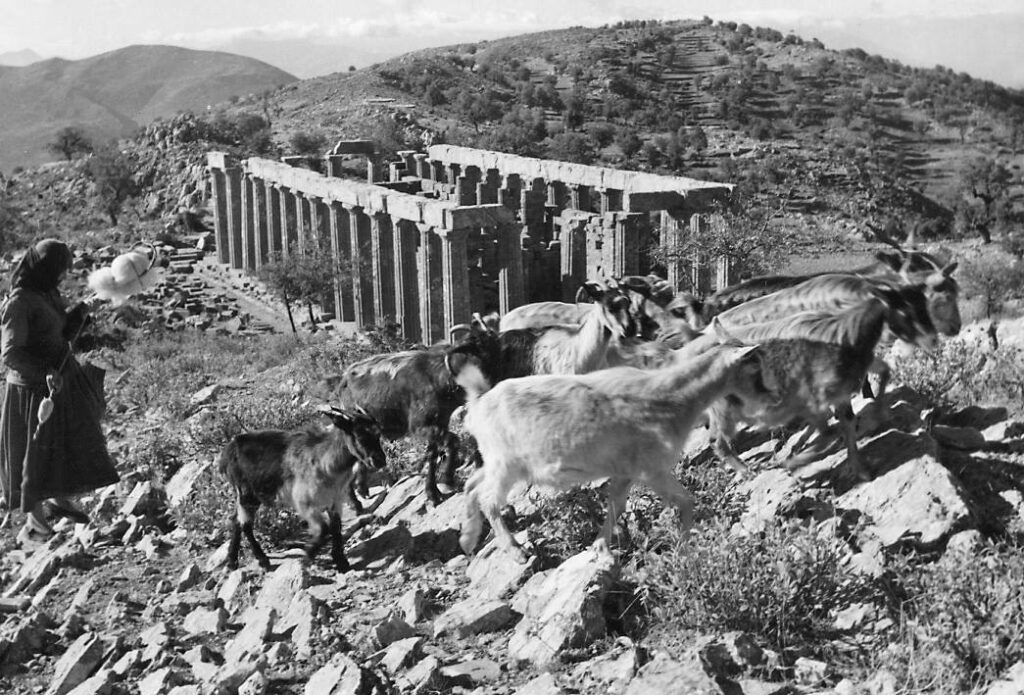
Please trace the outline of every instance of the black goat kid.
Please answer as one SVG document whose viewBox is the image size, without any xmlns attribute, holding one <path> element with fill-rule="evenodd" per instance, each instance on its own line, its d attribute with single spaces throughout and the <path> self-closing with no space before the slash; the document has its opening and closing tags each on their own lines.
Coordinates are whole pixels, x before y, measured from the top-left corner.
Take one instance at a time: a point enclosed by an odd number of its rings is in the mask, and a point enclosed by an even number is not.
<svg viewBox="0 0 1024 695">
<path fill-rule="evenodd" d="M 237 568 L 241 536 L 244 532 L 258 564 L 265 570 L 270 568 L 270 561 L 256 540 L 253 529 L 257 511 L 261 505 L 273 506 L 275 502 L 291 507 L 307 522 L 311 537 L 305 548 L 306 555 L 311 561 L 325 543 L 328 530 L 332 539 L 332 558 L 338 571 L 348 571 L 349 565 L 345 556 L 341 534 L 341 501 L 347 498 L 357 463 L 375 468 L 384 467 L 385 459 L 376 422 L 368 414 L 326 409 L 324 413 L 334 424 L 325 430 L 317 428 L 296 431 L 270 430 L 248 432 L 237 435 L 223 449 L 218 462 L 219 469 L 237 491 L 237 505 L 228 552 L 228 567 Z M 324 509 L 329 522 L 324 522 Z"/>
</svg>

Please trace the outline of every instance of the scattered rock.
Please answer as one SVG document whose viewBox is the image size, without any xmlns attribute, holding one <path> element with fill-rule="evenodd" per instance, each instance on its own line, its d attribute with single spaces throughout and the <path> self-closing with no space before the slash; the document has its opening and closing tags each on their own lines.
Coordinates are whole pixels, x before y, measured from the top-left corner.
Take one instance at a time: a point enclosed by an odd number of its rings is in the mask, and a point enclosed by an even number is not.
<svg viewBox="0 0 1024 695">
<path fill-rule="evenodd" d="M 966 502 L 966 492 L 952 474 L 929 454 L 905 462 L 897 468 L 840 496 L 836 501 L 837 508 L 859 510 L 872 522 L 862 533 L 877 538 L 886 548 L 903 541 L 923 549 L 933 548 L 969 522 L 970 512 Z"/>
<path fill-rule="evenodd" d="M 455 604 L 434 620 L 433 633 L 435 638 L 445 634 L 453 633 L 463 637 L 470 635 L 501 630 L 514 621 L 516 615 L 507 602 L 499 600 L 489 600 L 472 597 Z"/>
<path fill-rule="evenodd" d="M 557 568 L 532 576 L 513 599 L 512 608 L 523 615 L 509 642 L 509 654 L 515 661 L 528 661 L 540 666 L 552 663 L 565 647 L 579 647 L 604 634 L 605 626 L 603 604 L 606 595 L 618 573 L 618 566 L 612 556 L 587 550 L 568 559 Z"/>
</svg>

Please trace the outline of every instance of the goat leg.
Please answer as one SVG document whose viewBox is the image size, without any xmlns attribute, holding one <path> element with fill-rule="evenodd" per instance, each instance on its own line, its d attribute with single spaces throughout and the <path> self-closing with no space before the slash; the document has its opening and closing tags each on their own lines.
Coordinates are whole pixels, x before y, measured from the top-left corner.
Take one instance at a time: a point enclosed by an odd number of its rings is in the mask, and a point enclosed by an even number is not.
<svg viewBox="0 0 1024 695">
<path fill-rule="evenodd" d="M 744 474 L 749 473 L 749 468 L 738 456 L 733 446 L 735 436 L 736 424 L 735 420 L 726 413 L 720 412 L 717 406 L 708 411 L 709 423 L 713 445 L 713 450 L 720 460 L 726 463 L 738 474 Z"/>
<path fill-rule="evenodd" d="M 472 555 L 478 545 L 483 528 L 483 516 L 479 506 L 477 487 L 482 482 L 484 474 L 482 468 L 477 468 L 467 481 L 464 493 L 466 507 L 464 521 L 460 533 L 460 546 L 466 555 Z"/>
<path fill-rule="evenodd" d="M 424 489 L 430 503 L 434 506 L 439 506 L 443 499 L 437 487 L 436 475 L 440 450 L 439 444 L 437 436 L 432 435 L 428 437 L 426 456 L 426 461 L 425 484 Z"/>
<path fill-rule="evenodd" d="M 311 536 L 309 541 L 305 547 L 305 554 L 308 560 L 312 562 L 327 540 L 327 524 L 324 523 L 322 512 L 310 509 L 304 516 Z"/>
<path fill-rule="evenodd" d="M 241 530 L 248 542 L 253 554 L 261 568 L 266 571 L 270 569 L 271 565 L 269 559 L 257 541 L 254 534 L 254 523 L 256 511 L 258 507 L 245 507 L 242 513 Z"/>
<path fill-rule="evenodd" d="M 695 501 L 693 494 L 677 480 L 670 471 L 657 471 L 652 477 L 645 481 L 662 499 L 666 503 L 674 506 L 679 517 L 680 529 L 685 532 L 693 526 Z"/>
<path fill-rule="evenodd" d="M 363 514 L 364 508 L 356 492 L 356 489 L 359 484 L 356 478 L 354 478 L 347 487 L 347 495 L 354 512 L 357 516 Z M 357 466 L 357 471 L 361 471 L 361 466 Z"/>
<path fill-rule="evenodd" d="M 871 480 L 870 472 L 865 469 L 857 446 L 856 429 L 856 419 L 850 403 L 846 402 L 837 406 L 836 415 L 841 426 L 847 447 L 849 468 L 854 475 L 861 481 L 867 481 Z"/>
<path fill-rule="evenodd" d="M 444 483 L 450 488 L 455 488 L 455 471 L 459 466 L 459 438 L 450 432 L 446 432 L 444 436 L 444 448 L 445 462 Z"/>
<path fill-rule="evenodd" d="M 608 481 L 607 488 L 607 510 L 605 522 L 601 532 L 593 543 L 593 547 L 596 552 L 606 554 L 611 554 L 611 544 L 617 520 L 625 508 L 632 481 L 626 478 L 613 478 Z"/>
<path fill-rule="evenodd" d="M 328 510 L 329 527 L 332 543 L 332 559 L 338 572 L 346 573 L 351 569 L 344 552 L 344 540 L 342 533 L 341 514 L 336 510 Z"/>
<path fill-rule="evenodd" d="M 238 558 L 240 549 L 241 535 L 242 531 L 240 522 L 237 515 L 232 519 L 231 528 L 231 535 L 229 543 L 226 563 L 228 568 L 232 570 L 237 569 L 238 565 Z"/>
</svg>

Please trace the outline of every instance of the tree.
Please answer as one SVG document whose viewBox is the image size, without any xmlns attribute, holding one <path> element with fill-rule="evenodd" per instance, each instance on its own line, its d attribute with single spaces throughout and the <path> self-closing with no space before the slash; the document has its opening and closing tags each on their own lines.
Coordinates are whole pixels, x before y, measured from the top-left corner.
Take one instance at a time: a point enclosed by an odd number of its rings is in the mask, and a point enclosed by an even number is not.
<svg viewBox="0 0 1024 695">
<path fill-rule="evenodd" d="M 69 161 L 79 154 L 87 154 L 93 151 L 93 145 L 82 129 L 75 126 L 69 126 L 58 131 L 53 142 L 46 146 L 50 151 L 63 156 Z"/>
<path fill-rule="evenodd" d="M 643 145 L 643 141 L 639 137 L 633 130 L 626 128 L 622 128 L 617 131 L 614 142 L 620 148 L 627 160 L 630 159 L 639 152 Z"/>
<path fill-rule="evenodd" d="M 998 228 L 1005 219 L 1007 212 L 1009 189 L 1012 179 L 1011 171 L 997 160 L 986 157 L 980 157 L 969 163 L 961 175 L 960 196 L 957 206 L 957 218 L 965 231 L 973 231 L 980 235 L 985 244 L 992 241 L 992 231 Z"/>
<path fill-rule="evenodd" d="M 1001 312 L 1006 300 L 1016 297 L 1020 297 L 1024 288 L 1024 264 L 1020 259 L 1001 251 L 992 250 L 991 246 L 989 251 L 973 258 L 966 260 L 960 274 L 967 296 L 980 298 L 985 308 L 986 318 L 992 318 Z"/>
<path fill-rule="evenodd" d="M 112 226 L 116 226 L 124 201 L 138 192 L 138 187 L 132 176 L 133 166 L 128 157 L 111 145 L 94 152 L 88 164 L 87 172 L 93 181 L 102 211 L 109 216 Z"/>
<path fill-rule="evenodd" d="M 728 200 L 717 201 L 707 217 L 709 221 L 694 233 L 687 234 L 677 246 L 658 248 L 651 255 L 658 262 L 667 264 L 680 261 L 691 262 L 707 262 L 711 259 L 722 257 L 728 259 L 731 265 L 746 275 L 753 275 L 778 272 L 796 250 L 797 245 L 802 236 L 799 229 L 791 229 L 775 222 L 783 217 L 786 201 L 736 190 Z"/>
<path fill-rule="evenodd" d="M 302 302 L 306 304 L 312 332 L 316 330 L 313 305 L 322 303 L 333 293 L 336 282 L 352 282 L 351 267 L 345 262 L 335 257 L 329 250 L 320 248 L 312 237 L 307 237 L 304 253 L 299 253 L 298 247 L 293 245 L 286 254 L 277 253 L 270 262 L 260 268 L 259 276 L 281 299 L 285 306 L 293 333 L 298 333 L 292 311 L 293 303 Z"/>
<path fill-rule="evenodd" d="M 298 131 L 292 134 L 289 141 L 290 146 L 294 154 L 301 155 L 308 155 L 312 156 L 322 154 L 326 147 L 327 143 L 327 137 L 321 132 Z"/>
</svg>

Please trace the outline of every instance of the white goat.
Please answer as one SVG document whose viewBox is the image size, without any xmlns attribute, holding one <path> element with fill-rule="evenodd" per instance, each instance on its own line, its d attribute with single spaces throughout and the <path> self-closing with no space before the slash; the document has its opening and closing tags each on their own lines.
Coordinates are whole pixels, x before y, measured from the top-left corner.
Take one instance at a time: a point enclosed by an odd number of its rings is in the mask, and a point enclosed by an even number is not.
<svg viewBox="0 0 1024 695">
<path fill-rule="evenodd" d="M 761 367 L 753 347 L 727 344 L 710 350 L 688 364 L 650 371 L 624 367 L 582 375 L 541 375 L 507 380 L 486 391 L 490 383 L 471 361 L 465 363 L 455 379 L 468 392 L 466 428 L 476 439 L 483 462 L 466 483 L 466 516 L 459 543 L 470 554 L 477 546 L 482 529 L 483 512 L 501 543 L 524 562 L 525 555 L 499 515 L 513 486 L 520 482 L 564 488 L 608 477 L 608 512 L 602 533 L 595 542 L 595 549 L 608 551 L 616 519 L 623 510 L 630 487 L 637 482 L 645 483 L 678 508 L 683 526 L 692 524 L 693 497 L 673 475 L 673 468 L 696 420 L 712 402 L 730 393 L 739 399 L 767 393 L 760 376 Z"/>
</svg>

